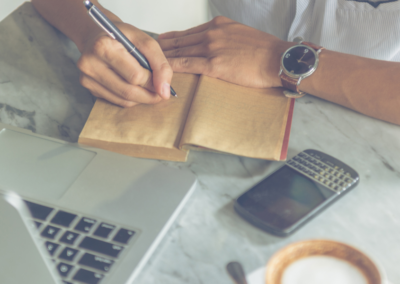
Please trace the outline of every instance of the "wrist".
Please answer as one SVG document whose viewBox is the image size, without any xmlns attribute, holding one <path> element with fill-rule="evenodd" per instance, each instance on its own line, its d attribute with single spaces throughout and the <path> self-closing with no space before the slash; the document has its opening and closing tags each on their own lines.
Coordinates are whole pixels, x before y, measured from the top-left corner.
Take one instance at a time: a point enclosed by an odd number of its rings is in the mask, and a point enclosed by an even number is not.
<svg viewBox="0 0 400 284">
<path fill-rule="evenodd" d="M 322 47 L 309 42 L 302 41 L 286 50 L 281 57 L 279 76 L 280 77 L 282 86 L 286 89 L 285 95 L 293 97 L 300 97 L 304 95 L 303 88 L 299 87 L 302 81 L 312 75 L 317 69 L 319 61 L 319 54 L 323 48 Z"/>
<path fill-rule="evenodd" d="M 281 58 L 284 53 L 291 47 L 297 44 L 293 42 L 281 41 L 276 46 L 272 54 L 273 58 L 273 63 L 269 66 L 273 68 L 269 68 L 270 72 L 270 77 L 272 81 L 272 85 L 275 87 L 282 87 L 282 82 L 279 73 L 281 66 Z"/>
</svg>

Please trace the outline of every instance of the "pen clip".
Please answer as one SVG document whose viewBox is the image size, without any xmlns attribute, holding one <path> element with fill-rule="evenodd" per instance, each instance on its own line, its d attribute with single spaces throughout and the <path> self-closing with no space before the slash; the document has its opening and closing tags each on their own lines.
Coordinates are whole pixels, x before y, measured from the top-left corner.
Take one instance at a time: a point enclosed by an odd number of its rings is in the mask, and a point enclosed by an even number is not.
<svg viewBox="0 0 400 284">
<path fill-rule="evenodd" d="M 91 12 L 91 11 L 94 6 L 94 4 L 88 11 L 88 13 L 91 17 L 97 24 L 100 27 L 106 32 L 114 39 L 116 39 L 115 35 L 112 33 L 102 25 L 100 21 L 98 21 L 98 20 Z"/>
</svg>

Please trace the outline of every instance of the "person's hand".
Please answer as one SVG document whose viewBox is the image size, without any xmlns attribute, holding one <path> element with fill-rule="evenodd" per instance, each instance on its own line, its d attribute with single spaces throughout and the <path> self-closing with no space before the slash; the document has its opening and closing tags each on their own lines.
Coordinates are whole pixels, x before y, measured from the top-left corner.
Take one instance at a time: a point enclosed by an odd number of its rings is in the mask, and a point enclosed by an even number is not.
<svg viewBox="0 0 400 284">
<path fill-rule="evenodd" d="M 122 107 L 130 107 L 140 103 L 153 104 L 170 97 L 170 85 L 173 72 L 158 43 L 152 38 L 136 28 L 128 24 L 118 22 L 114 23 L 148 60 L 153 72 L 153 74 L 141 66 L 135 58 L 118 42 L 99 29 L 95 31 L 82 45 L 82 55 L 78 62 L 78 67 L 81 71 L 80 81 L 83 86 L 90 90 L 93 95 L 97 97 L 102 98 Z"/>
<path fill-rule="evenodd" d="M 259 88 L 273 87 L 282 86 L 278 75 L 280 67 L 280 58 L 284 51 L 290 47 L 293 43 L 283 41 L 276 37 L 236 22 L 225 17 L 219 16 L 209 22 L 191 29 L 179 32 L 171 32 L 159 35 L 158 41 L 172 68 L 176 72 L 202 74 L 234 83 L 240 85 Z"/>
</svg>

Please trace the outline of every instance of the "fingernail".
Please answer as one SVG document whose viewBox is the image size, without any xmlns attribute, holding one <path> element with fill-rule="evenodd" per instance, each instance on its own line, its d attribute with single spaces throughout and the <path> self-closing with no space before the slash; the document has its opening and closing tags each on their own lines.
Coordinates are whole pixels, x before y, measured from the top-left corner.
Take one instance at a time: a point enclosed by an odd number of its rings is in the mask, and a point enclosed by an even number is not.
<svg viewBox="0 0 400 284">
<path fill-rule="evenodd" d="M 166 83 L 164 83 L 162 87 L 162 93 L 163 97 L 168 98 L 169 98 L 170 94 L 170 84 Z"/>
</svg>

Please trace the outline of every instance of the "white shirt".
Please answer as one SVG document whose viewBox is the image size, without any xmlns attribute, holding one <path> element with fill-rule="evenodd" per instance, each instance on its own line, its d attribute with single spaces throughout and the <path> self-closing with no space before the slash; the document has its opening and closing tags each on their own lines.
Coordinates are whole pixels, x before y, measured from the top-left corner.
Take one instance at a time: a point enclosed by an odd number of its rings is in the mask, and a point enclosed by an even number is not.
<svg viewBox="0 0 400 284">
<path fill-rule="evenodd" d="M 244 24 L 274 35 L 284 40 L 291 41 L 296 37 L 300 36 L 306 41 L 312 42 L 331 50 L 377 59 L 395 61 L 400 61 L 400 1 L 389 2 L 384 0 L 377 8 L 368 3 L 350 0 L 209 0 L 212 16 L 222 15 Z M 379 0 L 369 0 L 374 3 Z"/>
</svg>

